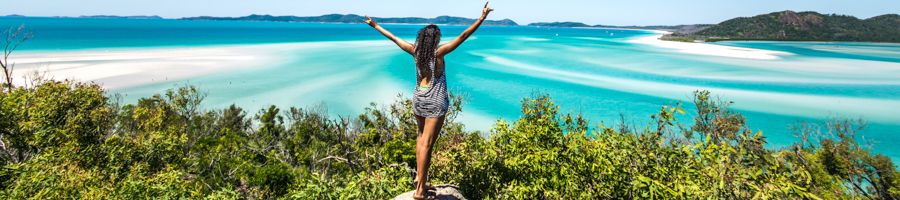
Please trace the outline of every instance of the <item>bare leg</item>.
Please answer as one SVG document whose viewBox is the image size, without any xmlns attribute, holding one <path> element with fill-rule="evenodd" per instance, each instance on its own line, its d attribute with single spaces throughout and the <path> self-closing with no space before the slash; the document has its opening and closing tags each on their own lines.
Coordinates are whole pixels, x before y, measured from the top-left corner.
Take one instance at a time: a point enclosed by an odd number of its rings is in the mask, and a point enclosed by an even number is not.
<svg viewBox="0 0 900 200">
<path fill-rule="evenodd" d="M 425 123 L 425 117 L 415 116 L 416 117 L 418 129 L 416 141 L 417 141 L 415 150 L 417 157 L 418 155 L 419 147 L 425 145 L 419 143 L 421 137 L 424 129 Z M 413 183 L 414 183 L 414 187 L 418 187 L 419 177 L 417 174 L 414 178 Z M 431 183 L 427 180 L 425 181 L 426 185 L 425 189 L 428 190 L 433 190 L 434 188 L 429 184 Z"/>
<path fill-rule="evenodd" d="M 419 152 L 419 148 L 422 144 L 420 143 L 425 123 L 425 117 L 421 117 L 416 115 L 414 115 L 416 119 L 418 128 L 417 131 L 416 146 L 415 150 L 415 154 L 418 158 Z M 414 187 L 418 187 L 419 177 L 418 172 L 414 178 Z M 418 164 L 418 159 L 417 162 Z"/>
<path fill-rule="evenodd" d="M 428 180 L 428 169 L 430 165 L 432 150 L 433 145 L 437 138 L 444 122 L 444 116 L 437 118 L 427 118 L 426 117 L 421 136 L 417 140 L 416 154 L 417 166 L 417 175 L 416 179 L 418 180 L 414 197 L 424 197 L 427 187 L 426 183 Z"/>
</svg>

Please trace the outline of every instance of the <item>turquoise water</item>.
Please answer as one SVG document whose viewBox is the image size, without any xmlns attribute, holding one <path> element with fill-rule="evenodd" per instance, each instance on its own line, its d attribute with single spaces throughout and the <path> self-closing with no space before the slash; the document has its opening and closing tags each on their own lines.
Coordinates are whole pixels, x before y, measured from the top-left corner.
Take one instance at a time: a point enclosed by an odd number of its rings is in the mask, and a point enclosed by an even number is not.
<svg viewBox="0 0 900 200">
<path fill-rule="evenodd" d="M 720 42 L 716 44 L 787 52 L 791 54 L 774 60 L 758 60 L 680 53 L 671 49 L 634 43 L 629 40 L 655 34 L 647 31 L 627 30 L 519 27 L 482 27 L 469 41 L 447 57 L 447 74 L 451 90 L 468 98 L 461 119 L 472 129 L 488 130 L 496 118 L 513 119 L 519 115 L 519 100 L 535 93 L 548 93 L 561 105 L 564 112 L 581 112 L 594 122 L 618 123 L 621 115 L 636 125 L 648 124 L 650 116 L 663 105 L 683 102 L 688 110 L 693 110 L 688 101 L 693 90 L 708 89 L 726 99 L 735 101 L 734 107 L 748 117 L 751 128 L 764 131 L 772 147 L 780 147 L 797 141 L 789 127 L 803 121 L 819 122 L 836 117 L 863 118 L 869 122 L 861 137 L 872 143 L 875 151 L 886 154 L 896 160 L 900 157 L 900 147 L 889 144 L 900 141 L 900 61 L 900 44 L 797 42 Z M 256 66 L 193 77 L 115 89 L 111 91 L 124 94 L 126 103 L 183 84 L 195 84 L 208 93 L 207 106 L 211 108 L 223 107 L 234 103 L 254 110 L 268 105 L 308 107 L 317 106 L 327 107 L 331 113 L 346 116 L 357 114 L 371 102 L 389 103 L 399 94 L 411 94 L 414 82 L 413 60 L 375 31 L 363 24 L 341 24 L 100 19 L 0 18 L 0 27 L 25 24 L 35 32 L 35 38 L 22 47 L 23 52 L 53 55 L 59 52 L 156 49 L 267 44 L 283 44 L 309 48 L 295 48 L 278 54 L 281 61 L 274 65 Z M 384 25 L 396 34 L 411 41 L 421 25 Z M 466 27 L 460 26 L 441 26 L 446 41 Z M 690 119 L 690 114 L 680 118 Z"/>
</svg>

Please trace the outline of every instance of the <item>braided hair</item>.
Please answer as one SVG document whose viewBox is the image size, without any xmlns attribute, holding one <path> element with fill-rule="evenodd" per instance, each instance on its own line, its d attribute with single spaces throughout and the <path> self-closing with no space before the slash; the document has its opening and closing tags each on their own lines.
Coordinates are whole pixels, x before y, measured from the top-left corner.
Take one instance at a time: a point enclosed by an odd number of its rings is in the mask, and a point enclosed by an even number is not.
<svg viewBox="0 0 900 200">
<path fill-rule="evenodd" d="M 441 35 L 440 30 L 437 25 L 432 24 L 426 26 L 419 30 L 417 38 L 415 44 L 414 56 L 416 63 L 417 69 L 421 71 L 423 75 L 429 75 L 433 73 L 429 67 L 429 64 L 435 62 L 436 56 L 436 50 L 440 42 Z M 418 81 L 423 77 L 417 77 Z"/>
</svg>

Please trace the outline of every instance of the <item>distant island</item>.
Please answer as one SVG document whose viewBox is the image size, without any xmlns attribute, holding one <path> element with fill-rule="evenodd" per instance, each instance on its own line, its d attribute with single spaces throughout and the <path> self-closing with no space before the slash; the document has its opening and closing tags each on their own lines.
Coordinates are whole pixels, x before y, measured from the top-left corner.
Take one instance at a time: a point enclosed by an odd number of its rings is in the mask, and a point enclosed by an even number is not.
<svg viewBox="0 0 900 200">
<path fill-rule="evenodd" d="M 106 15 L 89 15 L 85 16 L 80 16 L 76 18 L 84 18 L 105 19 L 165 19 L 163 18 L 155 15 L 149 16 L 140 15 L 134 16 L 126 16 Z"/>
<path fill-rule="evenodd" d="M 714 25 L 710 24 L 701 24 L 679 25 L 662 25 L 640 26 L 624 26 L 602 25 L 589 25 L 584 23 L 578 22 L 537 22 L 528 24 L 528 26 L 545 27 L 556 27 L 575 28 L 582 27 L 605 28 L 613 28 L 632 29 L 655 30 L 660 30 L 674 32 L 691 33 L 699 31 Z"/>
<path fill-rule="evenodd" d="M 319 16 L 310 16 L 306 17 L 294 16 L 285 16 L 257 15 L 253 15 L 238 17 L 217 17 L 205 16 L 180 18 L 180 20 L 213 20 L 236 21 L 262 21 L 285 22 L 313 22 L 336 23 L 360 23 L 365 20 L 364 16 L 352 14 L 331 14 Z M 416 24 L 437 24 L 460 25 L 467 25 L 475 22 L 475 19 L 449 16 L 441 16 L 434 18 L 405 17 L 401 18 L 389 18 L 371 17 L 379 23 L 393 23 Z M 514 20 L 507 19 L 501 20 L 485 20 L 483 25 L 500 26 L 519 26 Z"/>
<path fill-rule="evenodd" d="M 141 15 L 129 16 L 107 15 L 84 15 L 80 16 L 45 16 L 48 18 L 73 18 L 96 19 L 166 19 L 160 16 L 152 15 Z M 37 17 L 41 16 L 28 16 L 16 14 L 12 14 L 10 15 L 0 16 L 1 17 L 14 18 Z"/>
<path fill-rule="evenodd" d="M 700 24 L 668 26 L 664 25 L 656 26 L 626 26 L 590 25 L 579 22 L 540 22 L 528 24 L 529 26 L 548 27 L 585 27 L 637 29 L 670 31 L 674 33 L 661 37 L 665 40 L 691 42 L 710 42 L 728 40 L 764 40 L 787 41 L 847 41 L 870 42 L 887 42 L 900 43 L 900 14 L 887 14 L 865 19 L 859 19 L 852 16 L 832 14 L 828 15 L 812 12 L 796 12 L 788 10 L 750 17 L 740 17 L 724 21 L 718 24 Z"/>
<path fill-rule="evenodd" d="M 528 26 L 547 27 L 567 27 L 571 28 L 572 27 L 592 27 L 591 25 L 587 25 L 587 24 L 579 22 L 534 22 L 536 23 L 532 23 L 528 24 Z"/>
<path fill-rule="evenodd" d="M 765 40 L 788 41 L 847 41 L 870 42 L 887 42 L 900 43 L 900 15 L 894 14 L 882 15 L 862 20 L 852 16 L 832 14 L 828 15 L 812 12 L 796 12 L 788 10 L 749 17 L 740 17 L 728 20 L 696 32 L 675 32 L 662 38 L 666 40 L 683 41 L 711 41 L 734 40 Z"/>
</svg>

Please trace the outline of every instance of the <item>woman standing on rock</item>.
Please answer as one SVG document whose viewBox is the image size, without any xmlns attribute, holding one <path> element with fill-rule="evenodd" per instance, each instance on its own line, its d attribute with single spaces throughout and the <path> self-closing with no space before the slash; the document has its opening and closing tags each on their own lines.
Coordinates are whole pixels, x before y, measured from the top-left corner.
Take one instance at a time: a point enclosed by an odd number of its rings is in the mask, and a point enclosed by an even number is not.
<svg viewBox="0 0 900 200">
<path fill-rule="evenodd" d="M 367 15 L 365 23 L 382 33 L 386 37 L 394 42 L 402 49 L 414 57 L 416 68 L 416 78 L 417 82 L 413 97 L 413 111 L 416 116 L 419 134 L 416 146 L 416 171 L 415 184 L 416 190 L 414 199 L 423 199 L 427 197 L 426 192 L 431 188 L 428 184 L 428 173 L 433 145 L 436 140 L 443 125 L 449 104 L 445 71 L 445 56 L 454 50 L 476 31 L 492 10 L 486 2 L 483 9 L 482 16 L 456 38 L 445 44 L 439 46 L 441 34 L 439 27 L 433 24 L 425 26 L 418 33 L 415 44 L 411 44 L 394 35 L 379 25 Z"/>
</svg>

